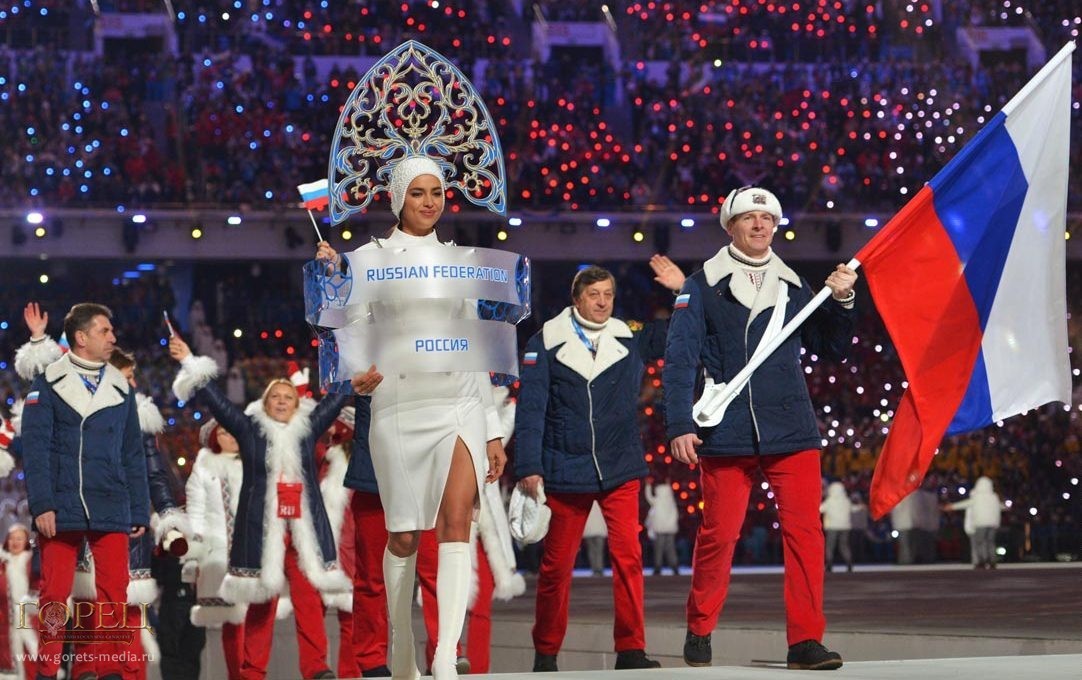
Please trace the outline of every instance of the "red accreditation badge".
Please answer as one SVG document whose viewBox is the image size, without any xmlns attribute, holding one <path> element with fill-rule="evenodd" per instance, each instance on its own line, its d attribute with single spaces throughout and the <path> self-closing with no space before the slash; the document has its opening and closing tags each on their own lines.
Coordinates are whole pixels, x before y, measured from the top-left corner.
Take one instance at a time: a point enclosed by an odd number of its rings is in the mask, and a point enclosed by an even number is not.
<svg viewBox="0 0 1082 680">
<path fill-rule="evenodd" d="M 301 505 L 302 483 L 295 483 L 277 482 L 278 508 L 278 518 L 296 519 L 301 517 Z"/>
</svg>

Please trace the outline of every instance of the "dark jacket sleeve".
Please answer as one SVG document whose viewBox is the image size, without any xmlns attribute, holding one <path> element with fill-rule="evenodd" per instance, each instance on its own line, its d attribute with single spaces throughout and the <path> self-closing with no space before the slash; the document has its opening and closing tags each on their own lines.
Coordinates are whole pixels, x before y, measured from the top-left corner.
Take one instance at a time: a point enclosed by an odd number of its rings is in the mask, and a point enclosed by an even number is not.
<svg viewBox="0 0 1082 680">
<path fill-rule="evenodd" d="M 312 434 L 316 438 L 323 434 L 333 423 L 344 407 L 349 404 L 354 395 L 350 393 L 331 393 L 323 397 L 309 416 Z"/>
<path fill-rule="evenodd" d="M 378 493 L 378 486 L 375 480 L 375 475 L 371 455 L 369 439 L 369 432 L 371 421 L 371 397 L 358 395 L 355 399 L 355 412 L 354 435 L 352 442 L 353 449 L 349 461 L 343 485 L 349 488 L 369 493 Z"/>
<path fill-rule="evenodd" d="M 661 319 L 645 323 L 640 331 L 635 333 L 640 355 L 645 362 L 655 361 L 664 357 L 669 323 L 669 319 Z"/>
<path fill-rule="evenodd" d="M 253 425 L 251 420 L 239 407 L 234 404 L 224 395 L 213 380 L 195 392 L 196 396 L 210 411 L 219 424 L 239 441 L 250 435 Z"/>
<path fill-rule="evenodd" d="M 54 486 L 53 471 L 56 467 L 56 453 L 53 449 L 54 407 L 55 396 L 50 386 L 42 374 L 33 381 L 30 391 L 38 393 L 37 403 L 25 405 L 22 420 L 23 460 L 30 512 L 33 518 L 50 511 L 56 511 L 58 507 L 54 494 Z"/>
<path fill-rule="evenodd" d="M 150 527 L 150 505 L 146 458 L 137 411 L 134 391 L 129 391 L 127 401 L 127 415 L 123 441 L 122 459 L 127 482 L 132 526 Z"/>
<path fill-rule="evenodd" d="M 669 323 L 664 366 L 662 370 L 667 438 L 671 440 L 682 435 L 696 432 L 696 425 L 691 415 L 702 347 L 705 338 L 706 328 L 702 297 L 705 293 L 694 279 L 687 278 L 680 294 L 689 294 L 688 306 L 675 309 Z"/>
<path fill-rule="evenodd" d="M 152 434 L 143 434 L 144 450 L 146 457 L 147 478 L 150 492 L 150 499 L 155 511 L 160 514 L 177 507 L 177 503 L 173 491 L 170 474 L 161 456 L 162 455 L 157 445 L 157 437 Z"/>
<path fill-rule="evenodd" d="M 537 357 L 536 364 L 522 365 L 521 386 L 515 414 L 515 453 L 514 470 L 516 478 L 520 479 L 528 476 L 544 474 L 542 454 L 544 432 L 550 385 L 550 370 L 547 353 L 544 347 L 542 333 L 538 332 L 528 341 L 526 349 L 527 353 L 535 352 Z"/>
</svg>

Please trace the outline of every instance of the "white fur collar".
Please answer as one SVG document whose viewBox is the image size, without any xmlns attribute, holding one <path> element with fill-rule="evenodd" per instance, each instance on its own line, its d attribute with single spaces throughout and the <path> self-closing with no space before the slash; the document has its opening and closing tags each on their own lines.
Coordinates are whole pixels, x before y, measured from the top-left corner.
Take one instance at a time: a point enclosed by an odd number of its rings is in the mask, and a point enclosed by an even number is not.
<svg viewBox="0 0 1082 680">
<path fill-rule="evenodd" d="M 616 338 L 629 338 L 634 335 L 626 323 L 614 317 L 610 318 L 598 339 L 596 355 L 592 355 L 575 332 L 571 322 L 572 314 L 570 305 L 558 315 L 544 324 L 542 334 L 545 350 L 560 346 L 555 358 L 588 380 L 592 379 L 628 355 L 628 349 Z"/>
<path fill-rule="evenodd" d="M 52 386 L 54 393 L 84 418 L 101 410 L 118 405 L 124 402 L 131 388 L 119 370 L 109 364 L 105 365 L 101 380 L 92 396 L 84 384 L 71 360 L 65 355 L 45 368 L 44 376 Z"/>
<path fill-rule="evenodd" d="M 743 266 L 729 254 L 728 246 L 722 248 L 711 258 L 704 263 L 703 269 L 708 285 L 713 286 L 726 277 L 730 277 L 729 288 L 734 297 L 744 306 L 750 310 L 749 323 L 761 312 L 774 306 L 777 298 L 777 286 L 781 280 L 797 288 L 801 287 L 800 277 L 790 268 L 772 250 L 772 256 L 763 269 L 764 279 L 762 287 L 756 292 L 754 286 L 748 285 L 743 277 Z"/>
<path fill-rule="evenodd" d="M 164 430 L 165 422 L 158 408 L 150 397 L 142 393 L 137 392 L 135 396 L 137 405 L 137 411 L 139 419 L 141 431 L 146 434 L 158 434 Z"/>
<path fill-rule="evenodd" d="M 727 245 L 718 251 L 714 256 L 704 262 L 703 269 L 708 285 L 712 286 L 722 279 L 741 270 L 741 265 L 729 255 Z M 801 284 L 799 276 L 780 259 L 774 252 L 766 267 L 766 272 L 773 272 L 781 279 L 799 288 Z"/>
<path fill-rule="evenodd" d="M 266 465 L 269 480 L 276 480 L 280 472 L 288 481 L 297 482 L 302 481 L 301 453 L 299 444 L 310 432 L 310 425 L 307 416 L 298 410 L 287 423 L 282 423 L 271 418 L 264 410 L 261 402 L 250 403 L 245 412 L 258 426 L 267 442 Z"/>
</svg>

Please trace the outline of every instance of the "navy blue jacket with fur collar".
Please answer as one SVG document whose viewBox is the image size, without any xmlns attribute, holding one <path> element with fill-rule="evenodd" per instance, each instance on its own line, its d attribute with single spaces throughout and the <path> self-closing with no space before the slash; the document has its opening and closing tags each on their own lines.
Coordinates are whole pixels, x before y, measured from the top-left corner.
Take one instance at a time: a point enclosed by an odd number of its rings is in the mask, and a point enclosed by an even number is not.
<svg viewBox="0 0 1082 680">
<path fill-rule="evenodd" d="M 219 595 L 232 602 L 264 602 L 284 592 L 286 584 L 284 571 L 285 539 L 287 532 L 297 553 L 300 568 L 310 583 L 322 592 L 341 592 L 351 589 L 351 583 L 338 565 L 335 542 L 320 489 L 314 450 L 316 439 L 328 429 L 352 396 L 337 394 L 328 395 L 308 413 L 303 405 L 288 423 L 278 423 L 266 414 L 259 401 L 244 410 L 230 402 L 212 380 L 218 373 L 213 361 L 205 356 L 185 359 L 173 387 L 177 398 L 188 400 L 193 394 L 209 409 L 220 424 L 238 440 L 242 464 L 243 478 L 229 556 L 229 572 L 222 585 Z M 300 518 L 285 519 L 278 516 L 277 487 L 280 472 L 288 481 L 299 480 L 302 484 Z"/>
<path fill-rule="evenodd" d="M 696 450 L 699 455 L 779 454 L 821 448 L 821 436 L 810 399 L 801 360 L 801 347 L 825 357 L 844 358 L 851 343 L 855 312 L 829 299 L 753 373 L 749 384 L 729 405 L 721 422 L 717 426 L 698 429 L 692 417 L 692 408 L 703 371 L 717 382 L 728 382 L 742 369 L 762 338 L 771 317 L 776 297 L 760 295 L 741 301 L 744 291 L 733 285 L 734 276 L 744 276 L 724 248 L 686 281 L 670 322 L 663 373 L 667 435 L 670 440 L 680 435 L 697 432 L 704 444 Z M 778 284 L 788 286 L 787 322 L 813 298 L 812 288 L 774 255 L 767 276 L 777 276 Z"/>
<path fill-rule="evenodd" d="M 635 334 L 625 322 L 612 317 L 599 339 L 595 358 L 571 326 L 571 310 L 569 306 L 529 340 L 522 364 L 521 386 L 515 418 L 515 476 L 542 475 L 546 491 L 582 493 L 609 490 L 648 474 L 638 420 L 638 402 L 645 362 L 661 357 L 664 348 L 665 322 L 652 322 Z"/>
<path fill-rule="evenodd" d="M 30 511 L 35 518 L 48 511 L 56 511 L 56 531 L 92 531 L 129 533 L 134 526 L 149 527 L 149 499 L 145 458 L 134 392 L 118 370 L 107 364 L 94 395 L 88 390 L 67 355 L 48 365 L 34 380 L 26 399 L 22 419 L 23 454 Z"/>
</svg>

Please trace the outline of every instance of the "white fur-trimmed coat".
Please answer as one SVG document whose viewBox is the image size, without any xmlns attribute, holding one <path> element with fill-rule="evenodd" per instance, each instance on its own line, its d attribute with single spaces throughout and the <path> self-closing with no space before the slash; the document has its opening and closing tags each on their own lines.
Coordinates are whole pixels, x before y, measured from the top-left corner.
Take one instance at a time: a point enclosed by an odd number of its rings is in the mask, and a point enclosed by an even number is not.
<svg viewBox="0 0 1082 680">
<path fill-rule="evenodd" d="M 286 585 L 284 567 L 286 534 L 291 537 L 301 571 L 320 592 L 348 591 L 352 584 L 339 567 L 334 540 L 318 482 L 314 451 L 315 439 L 331 425 L 339 412 L 352 398 L 346 395 L 328 395 L 309 414 L 299 409 L 287 424 L 270 419 L 258 402 L 243 411 L 229 401 L 212 381 L 217 374 L 217 366 L 207 357 L 187 357 L 174 383 L 174 392 L 179 399 L 189 400 L 197 389 L 198 397 L 225 429 L 235 436 L 240 446 L 243 469 L 243 479 L 229 559 L 229 571 L 218 594 L 225 600 L 237 603 L 264 602 L 279 594 Z M 300 518 L 278 517 L 278 481 L 302 483 Z"/>
</svg>

